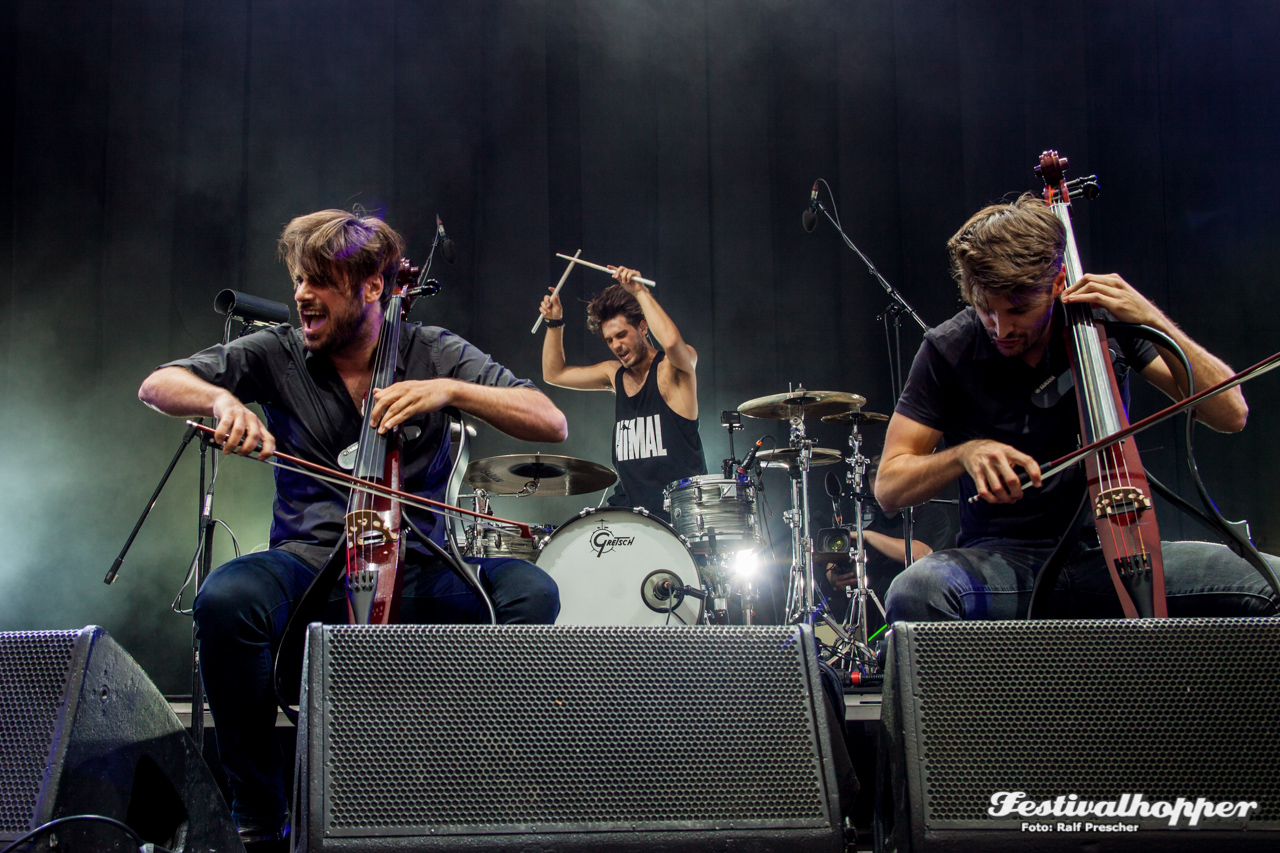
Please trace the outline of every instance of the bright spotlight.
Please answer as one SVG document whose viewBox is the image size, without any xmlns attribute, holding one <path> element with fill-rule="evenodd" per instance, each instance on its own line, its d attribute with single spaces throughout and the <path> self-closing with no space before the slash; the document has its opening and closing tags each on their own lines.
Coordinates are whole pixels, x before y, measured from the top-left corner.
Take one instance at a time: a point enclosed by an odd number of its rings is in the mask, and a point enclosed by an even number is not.
<svg viewBox="0 0 1280 853">
<path fill-rule="evenodd" d="M 749 579 L 755 575 L 759 568 L 759 555 L 755 550 L 745 549 L 735 553 L 732 566 L 734 572 L 739 578 Z"/>
</svg>

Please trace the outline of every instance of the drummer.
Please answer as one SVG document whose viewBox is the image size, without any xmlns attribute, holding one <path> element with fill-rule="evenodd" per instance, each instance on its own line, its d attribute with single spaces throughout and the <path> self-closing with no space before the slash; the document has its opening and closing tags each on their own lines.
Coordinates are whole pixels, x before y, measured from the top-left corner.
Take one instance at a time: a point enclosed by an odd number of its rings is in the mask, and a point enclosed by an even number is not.
<svg viewBox="0 0 1280 853">
<path fill-rule="evenodd" d="M 639 278 L 638 270 L 609 266 L 616 281 L 587 304 L 588 329 L 600 336 L 615 358 L 588 366 L 565 366 L 563 305 L 555 292 L 543 298 L 540 308 L 547 328 L 542 357 L 544 380 L 552 385 L 579 390 L 611 390 L 616 394 L 612 461 L 620 481 L 607 503 L 612 506 L 641 507 L 665 521 L 670 520 L 662 505 L 664 487 L 683 478 L 708 473 L 699 434 L 696 372 L 697 354 Z M 650 343 L 650 332 L 662 349 Z"/>
</svg>

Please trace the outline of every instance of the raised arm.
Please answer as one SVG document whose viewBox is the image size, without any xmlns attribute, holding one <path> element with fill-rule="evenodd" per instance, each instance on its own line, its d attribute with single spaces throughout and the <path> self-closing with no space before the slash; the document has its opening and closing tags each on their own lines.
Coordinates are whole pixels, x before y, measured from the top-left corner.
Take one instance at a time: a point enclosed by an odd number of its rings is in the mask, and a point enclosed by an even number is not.
<svg viewBox="0 0 1280 853">
<path fill-rule="evenodd" d="M 274 438 L 253 411 L 227 390 L 203 380 L 182 367 L 166 367 L 152 373 L 143 381 L 138 393 L 139 399 L 150 407 L 168 415 L 182 417 L 215 417 L 218 421 L 215 438 L 222 443 L 226 454 L 248 455 L 261 445 L 261 449 L 257 456 L 264 459 L 272 454 L 275 444 Z"/>
<path fill-rule="evenodd" d="M 548 384 L 578 390 L 609 390 L 613 388 L 613 380 L 620 363 L 616 361 L 604 362 L 589 366 L 577 367 L 566 367 L 563 342 L 563 326 L 553 328 L 547 324 L 542 355 L 543 378 Z M 552 294 L 544 297 L 539 309 L 546 320 L 560 321 L 563 317 L 563 309 L 558 295 Z"/>
<path fill-rule="evenodd" d="M 666 360 L 677 370 L 691 376 L 695 374 L 697 359 L 696 350 L 684 341 L 678 328 L 653 296 L 648 287 L 635 281 L 640 272 L 629 268 L 609 266 L 618 282 L 638 300 L 648 327 L 666 354 Z"/>
</svg>

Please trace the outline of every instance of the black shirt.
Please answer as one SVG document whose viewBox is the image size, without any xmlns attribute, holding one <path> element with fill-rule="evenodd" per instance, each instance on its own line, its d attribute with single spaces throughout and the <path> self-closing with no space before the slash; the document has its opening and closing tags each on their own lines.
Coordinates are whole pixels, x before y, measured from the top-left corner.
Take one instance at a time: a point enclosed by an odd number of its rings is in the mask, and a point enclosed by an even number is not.
<svg viewBox="0 0 1280 853">
<path fill-rule="evenodd" d="M 623 383 L 624 367 L 619 367 L 615 377 L 615 414 L 613 462 L 619 478 L 618 487 L 607 503 L 613 506 L 643 506 L 664 521 L 669 521 L 669 514 L 662 507 L 664 487 L 680 479 L 707 473 L 697 421 L 683 417 L 674 412 L 662 397 L 658 385 L 658 366 L 665 357 L 665 352 L 658 352 L 651 364 L 644 384 L 634 396 L 627 396 Z"/>
<path fill-rule="evenodd" d="M 970 307 L 926 333 L 895 411 L 941 433 L 948 448 L 973 439 L 992 439 L 1011 445 L 1042 463 L 1061 457 L 1080 446 L 1078 414 L 1067 349 L 1055 318 L 1050 346 L 1040 364 L 1033 367 L 1018 357 L 1005 357 L 993 346 L 975 311 Z M 959 479 L 960 508 L 958 545 L 962 547 L 985 537 L 1044 540 L 1060 537 L 1077 506 L 1086 483 L 1082 466 L 1075 466 L 1045 481 L 1043 487 L 1028 489 L 1021 500 L 1011 504 L 968 503 L 977 488 L 968 473 Z M 1149 342 L 1129 338 L 1108 340 L 1115 373 L 1126 408 L 1128 404 L 1128 371 L 1144 369 L 1158 354 Z M 1108 313 L 1095 310 L 1100 319 L 1111 319 Z"/>
<path fill-rule="evenodd" d="M 228 390 L 244 403 L 259 402 L 280 451 L 323 465 L 336 468 L 338 454 L 358 440 L 363 417 L 330 359 L 304 350 L 301 332 L 286 324 L 249 334 L 229 344 L 212 346 L 190 357 L 161 365 L 185 368 L 202 379 Z M 348 491 L 302 474 L 275 468 L 276 493 L 270 546 L 285 549 L 319 566 L 337 543 L 342 534 Z M 449 378 L 490 386 L 536 388 L 530 381 L 520 379 L 462 338 L 442 328 L 404 323 L 401 328 L 396 381 Z M 403 424 L 402 468 L 405 491 L 437 500 L 442 499 L 450 466 L 447 419 L 443 411 L 417 415 Z M 439 516 L 404 507 L 416 525 L 433 540 L 442 543 L 444 526 Z M 411 537 L 408 551 L 427 556 L 426 547 Z"/>
</svg>

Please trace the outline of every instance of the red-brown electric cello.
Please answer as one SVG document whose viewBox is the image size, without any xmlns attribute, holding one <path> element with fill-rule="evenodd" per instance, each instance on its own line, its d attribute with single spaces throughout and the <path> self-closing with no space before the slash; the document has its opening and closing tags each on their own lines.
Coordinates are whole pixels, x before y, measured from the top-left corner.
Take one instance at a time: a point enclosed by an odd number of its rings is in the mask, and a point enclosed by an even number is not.
<svg viewBox="0 0 1280 853">
<path fill-rule="evenodd" d="M 1094 516 L 1105 561 L 1126 618 L 1167 616 L 1160 538 L 1151 491 L 1133 438 L 1121 440 L 1085 458 L 1089 507 Z M 1083 303 L 1065 303 L 1065 333 L 1077 398 L 1082 443 L 1088 445 L 1129 427 L 1128 417 L 1113 370 L 1104 323 L 1095 320 L 1093 306 Z M 1068 285 L 1076 283 L 1084 274 L 1073 232 L 1070 213 L 1071 191 L 1063 175 L 1069 162 L 1052 150 L 1043 153 L 1035 170 L 1045 182 L 1044 199 L 1065 229 L 1064 265 Z"/>
</svg>

